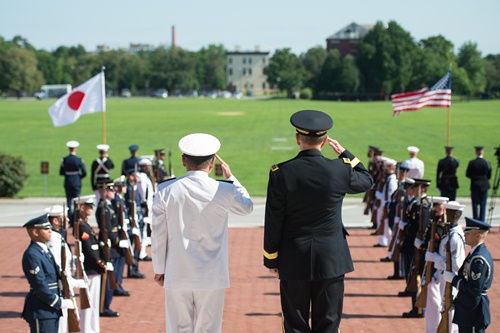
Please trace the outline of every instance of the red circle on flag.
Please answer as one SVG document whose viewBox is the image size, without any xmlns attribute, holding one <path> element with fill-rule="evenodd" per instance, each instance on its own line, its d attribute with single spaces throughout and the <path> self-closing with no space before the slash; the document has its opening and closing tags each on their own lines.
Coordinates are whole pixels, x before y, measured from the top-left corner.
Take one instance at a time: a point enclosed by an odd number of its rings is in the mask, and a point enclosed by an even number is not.
<svg viewBox="0 0 500 333">
<path fill-rule="evenodd" d="M 85 95 L 83 92 L 79 91 L 74 91 L 68 98 L 67 103 L 70 108 L 75 111 L 78 111 L 80 107 L 85 96 Z"/>
</svg>

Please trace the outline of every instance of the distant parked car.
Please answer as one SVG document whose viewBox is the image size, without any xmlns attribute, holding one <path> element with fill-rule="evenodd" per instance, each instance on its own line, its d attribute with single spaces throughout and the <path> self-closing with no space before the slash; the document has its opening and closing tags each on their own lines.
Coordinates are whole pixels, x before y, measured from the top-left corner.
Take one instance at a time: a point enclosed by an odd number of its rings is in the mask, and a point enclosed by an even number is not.
<svg viewBox="0 0 500 333">
<path fill-rule="evenodd" d="M 131 93 L 129 89 L 123 89 L 122 88 L 120 96 L 121 95 L 122 97 L 126 97 L 127 98 L 131 97 Z"/>
<path fill-rule="evenodd" d="M 168 96 L 168 91 L 165 89 L 160 89 L 154 92 L 154 97 L 161 98 L 167 98 Z"/>
<path fill-rule="evenodd" d="M 233 92 L 232 97 L 237 99 L 241 99 L 243 95 L 243 93 L 238 91 L 234 91 L 236 92 Z"/>
<path fill-rule="evenodd" d="M 227 91 L 220 91 L 218 95 L 219 98 L 231 98 L 232 95 L 231 92 Z"/>
</svg>

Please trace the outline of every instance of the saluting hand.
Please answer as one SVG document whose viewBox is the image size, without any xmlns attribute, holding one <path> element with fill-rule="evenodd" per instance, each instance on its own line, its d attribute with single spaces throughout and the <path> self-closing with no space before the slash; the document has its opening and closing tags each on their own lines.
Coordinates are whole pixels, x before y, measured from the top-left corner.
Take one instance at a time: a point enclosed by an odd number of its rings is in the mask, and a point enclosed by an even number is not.
<svg viewBox="0 0 500 333">
<path fill-rule="evenodd" d="M 215 156 L 216 158 L 219 162 L 221 166 L 223 172 L 223 176 L 227 179 L 231 177 L 232 175 L 229 165 L 225 162 L 216 154 Z"/>
<path fill-rule="evenodd" d="M 343 153 L 345 150 L 339 143 L 338 141 L 333 139 L 329 137 L 328 138 L 328 143 L 335 153 L 339 154 L 339 155 Z"/>
</svg>

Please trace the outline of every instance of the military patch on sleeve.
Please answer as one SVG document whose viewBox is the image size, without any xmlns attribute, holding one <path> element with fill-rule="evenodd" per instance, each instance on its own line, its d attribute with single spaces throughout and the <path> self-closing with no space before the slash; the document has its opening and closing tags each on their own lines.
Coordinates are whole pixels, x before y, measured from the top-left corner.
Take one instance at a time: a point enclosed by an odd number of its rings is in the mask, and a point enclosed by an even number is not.
<svg viewBox="0 0 500 333">
<path fill-rule="evenodd" d="M 481 276 L 481 272 L 477 273 L 477 274 L 472 271 L 471 272 L 471 277 L 473 281 L 474 279 L 474 281 L 479 279 Z"/>
<path fill-rule="evenodd" d="M 345 164 L 350 164 L 351 162 L 349 158 L 343 158 L 344 165 Z"/>
<path fill-rule="evenodd" d="M 33 275 L 39 274 L 37 273 L 41 270 L 40 269 L 38 265 L 34 270 L 30 270 L 30 273 Z"/>
<path fill-rule="evenodd" d="M 275 164 L 271 166 L 271 171 L 274 172 L 278 170 L 279 169 L 278 165 Z"/>
<path fill-rule="evenodd" d="M 83 232 L 82 236 L 81 234 L 81 239 L 84 240 L 88 240 L 90 238 L 89 234 L 88 234 L 85 232 Z"/>
</svg>

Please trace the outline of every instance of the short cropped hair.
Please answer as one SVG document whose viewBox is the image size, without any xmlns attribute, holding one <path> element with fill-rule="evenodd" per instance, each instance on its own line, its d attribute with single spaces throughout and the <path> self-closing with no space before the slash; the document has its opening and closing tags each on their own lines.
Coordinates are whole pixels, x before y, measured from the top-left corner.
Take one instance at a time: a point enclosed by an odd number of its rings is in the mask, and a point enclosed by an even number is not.
<svg viewBox="0 0 500 333">
<path fill-rule="evenodd" d="M 185 154 L 184 155 L 186 164 L 188 168 L 193 169 L 203 169 L 209 166 L 211 162 L 215 155 L 216 154 L 214 154 L 207 156 L 193 156 Z"/>
<path fill-rule="evenodd" d="M 318 137 L 307 136 L 305 135 L 299 134 L 300 137 L 302 142 L 306 144 L 311 146 L 320 145 L 323 141 L 327 135 L 326 134 Z"/>
</svg>

